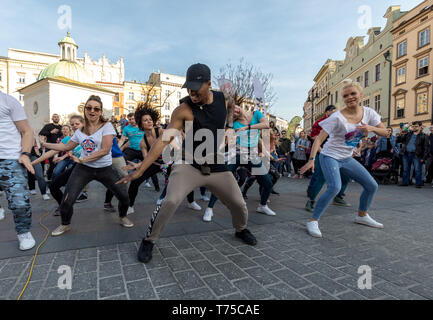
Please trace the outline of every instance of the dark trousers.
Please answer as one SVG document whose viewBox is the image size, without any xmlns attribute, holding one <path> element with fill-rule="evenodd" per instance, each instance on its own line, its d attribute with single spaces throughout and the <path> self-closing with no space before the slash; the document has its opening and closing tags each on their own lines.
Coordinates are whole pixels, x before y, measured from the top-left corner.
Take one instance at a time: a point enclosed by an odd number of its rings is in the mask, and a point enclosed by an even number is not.
<svg viewBox="0 0 433 320">
<path fill-rule="evenodd" d="M 70 177 L 75 166 L 71 167 L 71 168 L 64 171 L 53 180 L 50 182 L 49 187 L 51 194 L 60 206 L 61 203 L 63 198 L 63 193 L 61 189 L 63 187 L 66 185 Z"/>
<path fill-rule="evenodd" d="M 53 161 L 54 157 L 52 157 L 48 159 L 49 161 L 49 166 L 47 172 L 47 179 L 50 180 L 51 180 L 54 169 L 56 165 L 56 164 L 53 163 Z"/>
<path fill-rule="evenodd" d="M 132 181 L 129 188 L 128 192 L 129 196 L 130 204 L 131 207 L 134 206 L 136 197 L 138 193 L 139 187 L 144 181 L 160 172 L 161 172 L 160 166 L 158 165 L 152 164 L 143 174 L 142 176 L 137 179 Z"/>
<path fill-rule="evenodd" d="M 120 217 L 126 217 L 129 204 L 129 199 L 125 184 L 121 184 L 117 185 L 116 183 L 120 180 L 119 174 L 110 166 L 102 168 L 93 168 L 85 166 L 86 165 L 77 164 L 74 168 L 68 181 L 63 199 L 60 207 L 60 211 L 62 218 L 62 225 L 70 225 L 73 212 L 73 205 L 84 187 L 93 180 L 95 180 L 103 184 L 106 188 L 111 190 L 119 201 L 118 209 Z"/>
<path fill-rule="evenodd" d="M 427 173 L 426 180 L 427 183 L 431 183 L 433 180 L 433 154 L 431 154 L 429 159 L 426 162 L 426 169 Z"/>
<path fill-rule="evenodd" d="M 411 169 L 413 163 L 415 173 L 416 183 L 417 186 L 421 186 L 423 182 L 422 179 L 422 168 L 421 159 L 417 157 L 415 153 L 413 152 L 406 152 L 403 156 L 403 165 L 404 169 L 403 176 L 403 184 L 410 184 L 408 183 L 412 180 L 411 173 Z"/>
</svg>

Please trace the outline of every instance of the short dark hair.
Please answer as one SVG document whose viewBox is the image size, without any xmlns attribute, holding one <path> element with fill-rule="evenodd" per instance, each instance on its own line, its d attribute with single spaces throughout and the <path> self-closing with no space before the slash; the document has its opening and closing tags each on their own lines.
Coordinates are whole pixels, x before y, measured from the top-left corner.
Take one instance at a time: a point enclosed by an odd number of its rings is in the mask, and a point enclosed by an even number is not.
<svg viewBox="0 0 433 320">
<path fill-rule="evenodd" d="M 330 105 L 326 107 L 325 112 L 331 111 L 336 109 L 337 108 L 333 105 Z"/>
<path fill-rule="evenodd" d="M 129 118 L 130 117 L 134 117 L 135 115 L 135 113 L 130 113 L 126 116 Z"/>
<path fill-rule="evenodd" d="M 414 125 L 422 126 L 423 125 L 421 121 L 415 121 L 411 124 Z"/>
</svg>

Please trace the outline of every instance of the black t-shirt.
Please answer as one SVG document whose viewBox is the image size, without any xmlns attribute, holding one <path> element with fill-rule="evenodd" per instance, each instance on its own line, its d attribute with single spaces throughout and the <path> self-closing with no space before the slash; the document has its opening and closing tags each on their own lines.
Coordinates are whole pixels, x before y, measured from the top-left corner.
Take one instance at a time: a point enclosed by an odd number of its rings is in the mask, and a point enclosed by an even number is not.
<svg viewBox="0 0 433 320">
<path fill-rule="evenodd" d="M 63 137 L 62 136 L 62 131 L 61 133 L 62 126 L 60 125 L 56 125 L 52 123 L 45 125 L 40 132 L 39 135 L 46 136 L 47 138 L 47 142 L 50 143 L 57 143 L 59 138 Z M 53 133 L 50 132 L 55 129 L 59 129 L 58 133 L 53 134 Z"/>
<path fill-rule="evenodd" d="M 191 108 L 194 117 L 193 126 L 193 133 L 192 137 L 196 137 L 196 132 L 201 129 L 207 129 L 212 132 L 214 139 L 214 164 L 208 164 L 212 172 L 224 172 L 229 170 L 225 164 L 216 164 L 218 156 L 216 152 L 218 149 L 217 133 L 219 129 L 224 129 L 226 122 L 227 112 L 224 94 L 221 92 L 212 91 L 213 95 L 213 100 L 212 104 L 205 105 L 201 106 L 194 104 L 189 96 L 180 100 L 180 104 L 187 103 Z M 193 148 L 194 154 L 197 147 L 201 145 L 205 140 L 205 137 L 200 141 L 193 141 Z M 193 159 L 192 166 L 200 170 L 200 165 Z M 186 139 L 192 134 L 186 131 Z M 184 139 L 183 146 L 183 150 L 185 150 L 185 145 L 186 141 Z M 206 158 L 206 152 L 201 155 Z M 185 153 L 183 158 L 185 161 Z"/>
</svg>

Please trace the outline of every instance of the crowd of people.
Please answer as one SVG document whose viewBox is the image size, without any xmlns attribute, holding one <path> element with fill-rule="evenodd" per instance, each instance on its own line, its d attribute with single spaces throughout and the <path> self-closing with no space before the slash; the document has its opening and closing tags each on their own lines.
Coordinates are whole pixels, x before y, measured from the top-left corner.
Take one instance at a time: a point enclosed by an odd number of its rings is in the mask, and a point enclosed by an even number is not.
<svg viewBox="0 0 433 320">
<path fill-rule="evenodd" d="M 106 120 L 103 116 L 104 105 L 98 96 L 90 96 L 84 107 L 84 114 L 71 116 L 68 124 L 60 125 L 60 116 L 52 115 L 52 123 L 45 125 L 35 139 L 20 102 L 0 92 L 0 130 L 4 131 L 0 136 L 0 188 L 5 191 L 10 209 L 13 213 L 20 250 L 29 250 L 36 244 L 31 234 L 31 208 L 29 194 L 35 194 L 36 180 L 43 199 L 49 200 L 49 192 L 59 205 L 53 212 L 53 216 L 60 216 L 60 225 L 50 234 L 57 237 L 71 230 L 74 203 L 88 200 L 88 184 L 94 180 L 103 184 L 107 190 L 102 208 L 108 212 L 118 212 L 120 225 L 126 228 L 134 227 L 129 215 L 141 211 L 135 203 L 141 184 L 151 187 L 151 180 L 156 191 L 160 193 L 148 229 L 137 254 L 138 260 L 145 263 L 150 261 L 154 244 L 182 201 L 187 197 L 189 209 L 202 210 L 194 198 L 194 190 L 199 187 L 201 199 L 209 202 L 202 219 L 206 222 L 212 221 L 214 205 L 219 198 L 229 210 L 236 236 L 249 245 L 257 245 L 257 238 L 247 229 L 248 213 L 246 202 L 249 188 L 257 181 L 259 188 L 260 203 L 255 211 L 270 216 L 278 214 L 269 207 L 271 194 L 279 195 L 274 187 L 283 176 L 294 179 L 311 178 L 307 191 L 308 199 L 305 209 L 314 214 L 305 226 L 312 237 L 322 237 L 318 223 L 329 204 L 352 206 L 344 200 L 345 192 L 351 181 L 361 183 L 363 190 L 355 222 L 377 228 L 384 227 L 367 214 L 381 179 L 402 179 L 400 186 L 407 186 L 415 180 L 416 188 L 432 181 L 433 145 L 433 125 L 429 136 L 424 134 L 422 124 L 415 122 L 401 128 L 397 134 L 383 125 L 379 115 L 370 108 L 359 106 L 363 88 L 349 79 L 344 82 L 342 97 L 346 107 L 338 111 L 331 105 L 326 108 L 324 116 L 315 123 L 311 132 L 289 133 L 285 129 L 280 131 L 258 110 L 247 111 L 236 105 L 230 96 L 211 89 L 210 69 L 201 63 L 188 68 L 185 86 L 189 95 L 181 100 L 168 125 L 161 126 L 158 112 L 146 103 L 140 103 L 134 112 L 117 119 Z M 212 153 L 199 149 L 204 141 L 196 138 L 204 128 L 214 137 Z M 162 156 L 167 147 L 171 154 L 180 149 L 183 163 L 167 160 Z M 191 131 L 193 138 L 191 151 L 186 148 Z M 161 175 L 165 178 L 162 193 L 158 182 Z M 226 134 L 222 142 L 216 138 L 221 130 Z M 326 182 L 328 189 L 315 201 Z M 113 196 L 118 199 L 117 209 L 112 204 Z M 192 162 L 184 163 L 191 153 Z M 186 122 L 192 122 L 192 128 L 188 130 Z M 0 214 L 0 219 L 4 218 L 4 209 Z M 217 161 L 222 154 L 223 161 Z"/>
</svg>

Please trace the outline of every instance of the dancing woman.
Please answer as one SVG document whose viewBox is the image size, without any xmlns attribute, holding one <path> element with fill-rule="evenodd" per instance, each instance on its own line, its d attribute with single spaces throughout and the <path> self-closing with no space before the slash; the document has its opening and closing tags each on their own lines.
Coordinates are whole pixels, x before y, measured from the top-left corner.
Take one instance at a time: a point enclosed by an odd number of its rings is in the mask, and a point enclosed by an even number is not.
<svg viewBox="0 0 433 320">
<path fill-rule="evenodd" d="M 78 197 L 84 186 L 93 180 L 101 182 L 104 186 L 112 191 L 119 200 L 119 208 L 120 224 L 125 227 L 133 227 L 133 223 L 126 217 L 129 204 L 129 199 L 126 188 L 127 187 L 116 184 L 120 176 L 112 167 L 112 159 L 111 152 L 113 140 L 116 134 L 111 123 L 104 119 L 103 115 L 103 105 L 101 99 L 97 96 L 91 96 L 85 104 L 84 119 L 84 126 L 82 130 L 77 130 L 71 140 L 66 144 L 53 144 L 45 143 L 44 139 L 40 142 L 45 146 L 50 149 L 58 151 L 71 151 L 79 145 L 83 147 L 80 158 L 72 154 L 69 156 L 77 163 L 75 166 L 68 181 L 63 199 L 60 207 L 60 211 L 62 219 L 62 224 L 52 232 L 52 236 L 58 236 L 70 230 L 71 219 L 73 214 L 73 205 Z"/>
<path fill-rule="evenodd" d="M 301 169 L 301 175 L 310 169 L 314 170 L 315 157 L 322 143 L 329 137 L 319 156 L 321 168 L 328 185 L 327 189 L 320 197 L 315 207 L 313 216 L 307 224 L 307 230 L 312 237 L 322 237 L 318 223 L 322 215 L 341 189 L 341 177 L 340 172 L 362 185 L 363 189 L 360 199 L 358 214 L 354 222 L 377 228 L 383 228 L 383 225 L 377 222 L 369 216 L 368 211 L 378 188 L 378 184 L 366 169 L 352 157 L 353 151 L 364 136 L 371 132 L 385 137 L 387 133 L 385 126 L 381 122 L 380 116 L 371 108 L 359 106 L 362 95 L 362 88 L 358 83 L 348 79 L 343 81 L 342 96 L 345 107 L 320 123 L 322 130 L 315 140 L 309 160 Z"/>
</svg>

